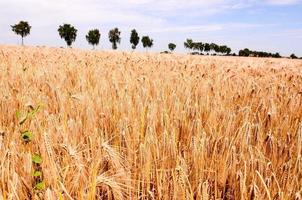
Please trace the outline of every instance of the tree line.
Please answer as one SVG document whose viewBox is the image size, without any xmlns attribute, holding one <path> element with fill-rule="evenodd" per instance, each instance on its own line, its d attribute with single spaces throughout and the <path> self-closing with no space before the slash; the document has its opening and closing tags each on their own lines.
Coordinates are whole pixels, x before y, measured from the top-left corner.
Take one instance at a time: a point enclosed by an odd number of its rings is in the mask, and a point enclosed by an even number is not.
<svg viewBox="0 0 302 200">
<path fill-rule="evenodd" d="M 184 47 L 189 50 L 191 54 L 197 55 L 204 55 L 204 53 L 208 55 L 229 55 L 236 56 L 235 52 L 231 55 L 232 49 L 226 45 L 219 45 L 214 43 L 210 43 L 196 42 L 191 39 L 187 39 L 184 43 Z M 78 31 L 75 27 L 70 24 L 64 24 L 59 26 L 58 31 L 60 37 L 65 40 L 68 47 L 71 47 L 73 42 L 77 39 L 77 31 Z M 142 43 L 143 47 L 147 50 L 152 47 L 154 43 L 153 39 L 148 36 L 144 36 L 140 37 L 137 31 L 134 28 L 131 32 L 130 38 L 131 48 L 135 50 L 140 41 Z M 31 27 L 27 21 L 21 21 L 16 24 L 11 26 L 13 32 L 21 36 L 21 42 L 23 46 L 25 37 L 30 34 Z M 272 53 L 260 51 L 252 51 L 246 48 L 239 51 L 239 56 L 250 57 L 268 57 L 279 58 L 282 56 L 278 53 Z M 99 29 L 93 29 L 88 31 L 87 35 L 85 36 L 88 43 L 93 46 L 93 50 L 99 44 L 101 36 Z M 112 45 L 112 49 L 117 49 L 121 41 L 121 32 L 117 27 L 109 31 L 108 36 L 109 40 Z M 171 52 L 165 51 L 163 53 L 171 53 L 175 50 L 177 46 L 173 43 L 169 43 L 168 48 Z M 295 59 L 299 58 L 295 54 L 291 54 L 290 58 Z"/>
<path fill-rule="evenodd" d="M 281 55 L 278 53 L 274 53 L 259 51 L 252 51 L 247 48 L 244 49 L 239 51 L 239 56 L 248 57 L 266 57 L 281 58 Z"/>
<path fill-rule="evenodd" d="M 277 52 L 278 53 L 274 53 L 259 51 L 252 51 L 247 48 L 243 49 L 239 51 L 239 56 L 248 57 L 266 57 L 279 58 L 283 57 Z M 302 57 L 298 58 L 295 54 L 291 54 L 289 57 L 292 59 L 302 59 Z"/>
<path fill-rule="evenodd" d="M 199 54 L 203 55 L 203 51 L 204 52 L 208 54 L 211 52 L 214 54 L 230 55 L 231 51 L 232 51 L 231 48 L 225 45 L 218 45 L 214 43 L 209 43 L 195 42 L 191 39 L 187 39 L 184 43 L 184 47 L 187 49 L 192 50 L 194 50 L 193 54 Z"/>
<path fill-rule="evenodd" d="M 60 37 L 65 40 L 66 44 L 70 48 L 75 41 L 77 37 L 77 31 L 78 31 L 75 27 L 70 24 L 64 24 L 59 26 L 58 31 Z M 143 47 L 147 49 L 152 47 L 153 45 L 153 39 L 152 39 L 148 36 L 142 36 L 141 40 L 136 30 L 134 28 L 131 32 L 130 39 L 131 46 L 133 50 L 136 49 L 136 48 L 140 41 L 141 41 Z M 19 23 L 11 26 L 13 32 L 21 36 L 21 40 L 23 46 L 24 43 L 24 37 L 25 37 L 30 34 L 31 27 L 28 22 L 24 21 L 20 21 Z M 93 50 L 99 44 L 101 36 L 99 29 L 93 29 L 88 31 L 87 35 L 85 36 L 87 41 L 91 46 L 92 44 Z M 110 30 L 108 34 L 108 36 L 109 40 L 112 45 L 112 49 L 117 49 L 121 41 L 121 31 L 117 28 L 113 28 L 115 29 Z"/>
</svg>

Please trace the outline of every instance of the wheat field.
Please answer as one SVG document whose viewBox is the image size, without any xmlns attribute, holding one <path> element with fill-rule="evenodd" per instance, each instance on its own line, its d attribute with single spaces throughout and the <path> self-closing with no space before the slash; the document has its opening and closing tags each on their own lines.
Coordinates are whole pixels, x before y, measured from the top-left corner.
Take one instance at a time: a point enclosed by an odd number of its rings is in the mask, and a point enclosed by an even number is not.
<svg viewBox="0 0 302 200">
<path fill-rule="evenodd" d="M 227 57 L 190 56 L 173 54 L 91 51 L 35 47 L 0 46 L 0 200 L 51 199 L 81 200 L 105 199 L 200 199 L 204 200 L 261 199 L 276 200 L 291 199 L 302 200 L 302 62 L 298 60 Z"/>
</svg>

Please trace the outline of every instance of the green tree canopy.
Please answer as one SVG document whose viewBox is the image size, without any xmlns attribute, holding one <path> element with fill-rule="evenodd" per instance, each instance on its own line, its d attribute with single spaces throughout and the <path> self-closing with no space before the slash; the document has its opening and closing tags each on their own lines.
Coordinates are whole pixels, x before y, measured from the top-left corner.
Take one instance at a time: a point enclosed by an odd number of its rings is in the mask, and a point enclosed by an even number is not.
<svg viewBox="0 0 302 200">
<path fill-rule="evenodd" d="M 101 35 L 98 29 L 92 29 L 94 30 L 90 30 L 86 36 L 86 38 L 87 42 L 93 46 L 93 50 L 95 47 L 95 46 L 99 44 L 100 39 Z"/>
<path fill-rule="evenodd" d="M 136 49 L 136 48 L 139 43 L 140 37 L 139 37 L 137 32 L 134 28 L 131 32 L 130 41 L 131 45 L 132 43 L 132 48 L 133 50 Z"/>
<path fill-rule="evenodd" d="M 251 51 L 247 48 L 244 49 L 239 51 L 239 56 L 241 56 L 248 57 L 251 53 Z"/>
<path fill-rule="evenodd" d="M 227 55 L 230 55 L 231 51 L 232 51 L 230 47 L 227 47 L 226 51 Z"/>
<path fill-rule="evenodd" d="M 278 52 L 274 54 L 273 57 L 276 58 L 281 58 L 280 52 L 279 54 Z"/>
<path fill-rule="evenodd" d="M 211 43 L 210 46 L 210 50 L 215 52 L 218 53 L 220 52 L 220 46 L 214 43 Z"/>
<path fill-rule="evenodd" d="M 168 46 L 169 50 L 172 52 L 175 50 L 176 46 L 177 45 L 173 43 L 169 43 Z"/>
<path fill-rule="evenodd" d="M 64 25 L 60 25 L 58 29 L 59 34 L 62 39 L 64 39 L 68 46 L 70 47 L 75 40 L 76 40 L 77 34 L 77 29 L 75 29 L 75 27 L 69 24 L 62 24 Z"/>
<path fill-rule="evenodd" d="M 211 47 L 209 43 L 205 43 L 204 46 L 204 50 L 205 52 L 209 52 L 211 49 Z"/>
<path fill-rule="evenodd" d="M 295 59 L 299 58 L 294 54 L 292 54 L 291 53 L 290 58 Z"/>
<path fill-rule="evenodd" d="M 148 36 L 143 36 L 141 41 L 143 45 L 144 49 L 145 47 L 147 51 L 148 48 L 151 48 L 153 45 L 153 39 L 152 39 Z"/>
<path fill-rule="evenodd" d="M 201 54 L 204 49 L 204 44 L 201 42 L 194 42 L 193 45 L 193 49 L 197 51 L 200 51 Z"/>
<path fill-rule="evenodd" d="M 16 33 L 16 34 L 21 36 L 22 44 L 22 45 L 24 44 L 23 39 L 25 37 L 30 34 L 31 27 L 28 22 L 24 21 L 20 21 L 18 24 L 12 25 L 11 24 L 12 31 Z"/>
<path fill-rule="evenodd" d="M 219 53 L 226 54 L 228 50 L 228 47 L 226 45 L 223 45 L 223 46 L 219 46 L 218 50 L 219 49 L 219 51 L 218 51 Z M 216 52 L 217 52 L 217 51 Z"/>
<path fill-rule="evenodd" d="M 192 39 L 187 39 L 184 43 L 184 47 L 187 49 L 192 50 L 194 46 L 194 43 Z"/>
<path fill-rule="evenodd" d="M 239 51 L 239 56 L 243 56 L 248 57 L 248 56 L 255 57 L 266 57 L 281 58 L 281 55 L 278 53 L 274 53 L 259 51 L 252 51 L 246 48 L 244 49 Z"/>
<path fill-rule="evenodd" d="M 110 30 L 108 35 L 109 39 L 109 40 L 112 44 L 112 49 L 117 49 L 117 44 L 119 44 L 121 40 L 120 33 L 121 35 L 121 33 L 118 28 L 113 28 L 115 29 Z"/>
</svg>

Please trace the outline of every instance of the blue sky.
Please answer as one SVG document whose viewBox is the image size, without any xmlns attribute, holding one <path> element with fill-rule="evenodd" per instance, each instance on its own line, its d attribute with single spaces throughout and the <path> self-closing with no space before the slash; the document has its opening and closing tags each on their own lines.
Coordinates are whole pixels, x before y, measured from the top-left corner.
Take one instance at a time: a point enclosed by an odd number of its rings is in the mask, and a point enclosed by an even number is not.
<svg viewBox="0 0 302 200">
<path fill-rule="evenodd" d="M 31 35 L 25 39 L 26 44 L 32 45 L 65 46 L 64 41 L 59 38 L 57 31 L 58 26 L 63 23 L 72 23 L 78 30 L 78 37 L 73 47 L 80 48 L 90 48 L 85 39 L 85 35 L 89 29 L 96 28 L 100 29 L 102 35 L 99 49 L 109 49 L 108 32 L 111 28 L 120 27 L 122 34 L 122 42 L 119 49 L 130 50 L 129 37 L 132 28 L 136 28 L 140 35 L 148 35 L 154 39 L 154 51 L 165 51 L 169 42 L 177 43 L 177 52 L 186 52 L 182 44 L 187 37 L 197 41 L 210 42 L 229 45 L 237 53 L 239 49 L 247 47 L 253 50 L 279 52 L 283 55 L 289 55 L 293 52 L 302 57 L 302 0 L 296 0 L 196 0 L 167 0 L 163 1 L 153 0 L 39 0 L 0 0 L 0 44 L 20 44 L 20 38 L 10 31 L 10 25 L 22 20 L 28 21 L 32 26 Z"/>
</svg>

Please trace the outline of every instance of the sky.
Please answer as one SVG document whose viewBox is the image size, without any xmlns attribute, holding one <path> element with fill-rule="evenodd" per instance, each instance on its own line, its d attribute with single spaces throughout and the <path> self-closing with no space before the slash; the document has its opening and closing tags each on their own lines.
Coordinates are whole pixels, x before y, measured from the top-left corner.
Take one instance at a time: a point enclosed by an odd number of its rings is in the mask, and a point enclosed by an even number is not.
<svg viewBox="0 0 302 200">
<path fill-rule="evenodd" d="M 25 38 L 25 45 L 42 45 L 58 47 L 66 45 L 57 32 L 58 26 L 64 23 L 70 23 L 78 29 L 78 35 L 73 47 L 78 48 L 91 49 L 84 37 L 90 29 L 99 29 L 101 33 L 101 40 L 98 49 L 102 50 L 112 48 L 108 38 L 108 33 L 110 29 L 117 27 L 121 30 L 122 41 L 118 49 L 125 50 L 130 50 L 131 46 L 129 42 L 130 33 L 133 28 L 137 30 L 140 36 L 149 35 L 154 41 L 153 51 L 163 51 L 168 49 L 168 43 L 172 42 L 177 45 L 176 52 L 185 52 L 183 43 L 188 38 L 201 42 L 215 43 L 230 46 L 235 53 L 244 48 L 261 51 L 278 52 L 286 56 L 292 53 L 302 57 L 302 0 L 174 0 L 49 0 L 0 0 L 0 44 L 21 44 L 21 39 L 11 31 L 11 26 L 22 20 L 28 21 L 32 27 L 30 35 Z M 138 51 L 143 50 L 140 43 Z"/>
</svg>

